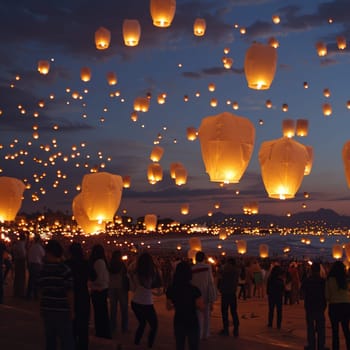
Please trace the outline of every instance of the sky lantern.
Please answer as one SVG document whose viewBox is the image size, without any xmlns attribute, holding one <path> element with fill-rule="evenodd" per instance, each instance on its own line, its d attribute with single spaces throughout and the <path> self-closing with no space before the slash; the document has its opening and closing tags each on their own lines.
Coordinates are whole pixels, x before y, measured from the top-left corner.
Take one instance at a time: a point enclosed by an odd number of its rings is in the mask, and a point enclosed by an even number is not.
<svg viewBox="0 0 350 350">
<path fill-rule="evenodd" d="M 159 146 L 155 146 L 152 150 L 152 151 L 150 155 L 150 159 L 154 162 L 159 162 L 161 159 L 164 153 L 164 151 L 163 147 Z"/>
<path fill-rule="evenodd" d="M 146 214 L 144 218 L 144 222 L 145 230 L 149 232 L 152 232 L 156 231 L 158 218 L 157 219 L 157 215 L 153 214 Z"/>
<path fill-rule="evenodd" d="M 330 116 L 332 113 L 332 108 L 331 104 L 327 103 L 324 103 L 322 107 L 322 109 L 324 116 Z"/>
<path fill-rule="evenodd" d="M 133 122 L 137 122 L 138 118 L 137 112 L 135 111 L 133 111 L 130 116 L 130 118 Z"/>
<path fill-rule="evenodd" d="M 307 151 L 308 156 L 306 165 L 304 171 L 304 175 L 306 176 L 310 174 L 312 169 L 314 157 L 313 147 L 311 146 L 305 145 L 305 147 Z"/>
<path fill-rule="evenodd" d="M 269 197 L 271 198 L 284 199 L 294 198 L 295 194 L 298 190 L 303 180 L 305 170 L 309 157 L 306 147 L 291 138 L 283 137 L 279 139 L 263 142 L 260 148 L 258 156 L 261 168 L 261 172 L 264 185 Z"/>
<path fill-rule="evenodd" d="M 112 221 L 121 201 L 123 185 L 122 176 L 117 175 L 106 172 L 97 172 L 84 175 L 82 182 L 82 193 L 83 207 L 87 215 L 90 220 L 96 220 L 100 222 Z"/>
<path fill-rule="evenodd" d="M 194 22 L 193 29 L 194 35 L 197 36 L 204 36 L 206 29 L 206 23 L 205 19 L 201 18 L 197 18 Z"/>
<path fill-rule="evenodd" d="M 339 50 L 343 50 L 346 49 L 347 45 L 346 38 L 343 36 L 337 36 L 336 41 L 337 41 L 337 45 Z"/>
<path fill-rule="evenodd" d="M 187 135 L 187 140 L 191 141 L 195 141 L 197 138 L 197 132 L 196 128 L 192 127 L 188 127 L 186 131 Z"/>
<path fill-rule="evenodd" d="M 233 64 L 233 59 L 230 57 L 226 57 L 226 56 L 222 58 L 222 62 L 224 66 L 225 69 L 231 69 L 231 68 Z"/>
<path fill-rule="evenodd" d="M 225 228 L 220 228 L 219 233 L 219 239 L 222 240 L 226 240 L 227 238 L 227 232 Z"/>
<path fill-rule="evenodd" d="M 247 242 L 244 240 L 237 240 L 236 242 L 237 250 L 238 254 L 242 255 L 246 254 L 247 250 Z"/>
<path fill-rule="evenodd" d="M 126 46 L 130 46 L 133 47 L 138 45 L 140 39 L 141 33 L 141 27 L 139 21 L 136 19 L 124 19 L 123 24 L 122 30 L 123 34 L 124 43 Z"/>
<path fill-rule="evenodd" d="M 108 29 L 104 27 L 100 27 L 95 33 L 95 44 L 97 49 L 100 50 L 104 50 L 108 48 L 110 44 L 111 37 L 111 33 Z"/>
<path fill-rule="evenodd" d="M 264 259 L 269 257 L 269 248 L 267 244 L 260 244 L 259 247 L 259 254 L 260 258 L 263 258 Z"/>
<path fill-rule="evenodd" d="M 297 119 L 296 124 L 296 135 L 300 137 L 304 137 L 308 135 L 308 128 L 309 124 L 307 119 Z"/>
<path fill-rule="evenodd" d="M 279 43 L 277 39 L 274 37 L 270 37 L 268 41 L 268 45 L 276 49 L 279 47 Z"/>
<path fill-rule="evenodd" d="M 50 69 L 50 65 L 49 61 L 45 60 L 39 60 L 38 63 L 38 67 L 37 69 L 39 73 L 43 75 L 47 75 L 48 74 Z"/>
<path fill-rule="evenodd" d="M 216 90 L 216 86 L 215 83 L 209 83 L 208 85 L 208 89 L 210 92 L 214 92 Z"/>
<path fill-rule="evenodd" d="M 7 221 L 11 221 L 15 220 L 17 214 L 22 204 L 23 193 L 25 189 L 25 184 L 20 180 L 16 178 L 4 176 L 0 176 L 0 222 Z"/>
<path fill-rule="evenodd" d="M 255 130 L 254 126 L 249 119 L 232 114 L 227 112 L 216 115 L 203 118 L 198 133 L 200 141 L 202 157 L 206 170 L 210 177 L 210 181 L 228 183 L 238 183 L 247 167 L 253 152 L 255 137 Z"/>
<path fill-rule="evenodd" d="M 329 98 L 331 94 L 330 89 L 326 88 L 323 90 L 323 95 L 327 98 Z"/>
<path fill-rule="evenodd" d="M 350 260 L 350 243 L 346 243 L 344 247 L 345 252 L 348 263 Z"/>
<path fill-rule="evenodd" d="M 182 168 L 184 167 L 182 163 L 178 162 L 174 162 L 170 164 L 170 174 L 171 178 L 175 180 L 176 176 L 176 175 L 175 171 L 177 167 L 182 167 Z"/>
<path fill-rule="evenodd" d="M 158 104 L 164 104 L 166 100 L 166 94 L 161 93 L 161 94 L 158 95 L 157 100 Z"/>
<path fill-rule="evenodd" d="M 232 107 L 234 110 L 238 110 L 239 109 L 239 105 L 237 101 L 235 101 L 232 103 Z"/>
<path fill-rule="evenodd" d="M 295 135 L 295 121 L 292 119 L 284 119 L 282 122 L 282 132 L 283 136 L 290 138 L 294 137 Z"/>
<path fill-rule="evenodd" d="M 134 101 L 134 109 L 135 111 L 144 112 L 148 112 L 150 103 L 150 100 L 146 97 L 137 97 Z"/>
<path fill-rule="evenodd" d="M 321 42 L 317 42 L 315 46 L 316 46 L 316 48 L 318 56 L 323 57 L 327 55 L 327 47 L 325 43 Z"/>
<path fill-rule="evenodd" d="M 108 72 L 106 78 L 107 76 L 107 80 L 108 84 L 112 86 L 112 85 L 116 85 L 117 83 L 117 75 L 113 72 Z"/>
<path fill-rule="evenodd" d="M 342 156 L 345 174 L 345 175 L 347 182 L 348 187 L 350 188 L 350 140 L 346 141 L 342 149 Z"/>
<path fill-rule="evenodd" d="M 267 108 L 271 109 L 272 107 L 272 101 L 268 99 L 269 100 L 266 100 L 265 104 L 266 108 Z"/>
<path fill-rule="evenodd" d="M 201 240 L 199 237 L 191 237 L 190 239 L 189 237 L 189 242 L 190 250 L 192 250 L 196 252 L 198 251 L 202 251 L 202 247 Z"/>
<path fill-rule="evenodd" d="M 343 256 L 343 248 L 341 244 L 335 243 L 334 245 L 333 243 L 332 250 L 332 255 L 334 259 L 338 260 L 342 258 Z"/>
<path fill-rule="evenodd" d="M 280 17 L 277 15 L 273 15 L 272 18 L 273 23 L 275 24 L 279 24 L 280 22 Z"/>
<path fill-rule="evenodd" d="M 168 27 L 170 26 L 175 15 L 176 9 L 176 0 L 151 0 L 150 3 L 150 11 L 153 22 L 153 25 L 157 27 Z"/>
<path fill-rule="evenodd" d="M 88 67 L 82 67 L 80 73 L 81 80 L 84 82 L 87 82 L 91 80 L 91 69 Z"/>
<path fill-rule="evenodd" d="M 186 184 L 187 180 L 187 172 L 186 168 L 182 166 L 182 167 L 179 166 L 175 168 L 175 184 L 179 186 Z"/>
<path fill-rule="evenodd" d="M 210 106 L 213 107 L 217 107 L 218 103 L 218 102 L 217 98 L 211 98 L 210 102 Z"/>
<path fill-rule="evenodd" d="M 128 175 L 124 175 L 126 176 L 122 176 L 123 186 L 123 188 L 130 188 L 131 184 L 131 177 Z"/>
<path fill-rule="evenodd" d="M 245 75 L 248 85 L 248 87 L 252 89 L 263 90 L 269 89 L 274 77 L 276 71 L 277 61 L 277 50 L 269 45 L 265 45 L 260 43 L 253 43 L 247 51 L 245 56 L 244 67 Z"/>
<path fill-rule="evenodd" d="M 163 171 L 161 165 L 158 163 L 152 163 L 148 166 L 147 175 L 147 176 L 149 183 L 154 184 L 160 181 L 162 181 L 163 177 Z"/>
<path fill-rule="evenodd" d="M 187 203 L 185 203 L 181 205 L 181 207 L 180 211 L 182 215 L 188 215 L 189 213 L 189 204 Z"/>
<path fill-rule="evenodd" d="M 72 204 L 72 210 L 74 218 L 79 226 L 81 227 L 84 232 L 84 233 L 89 234 L 104 231 L 105 227 L 105 223 L 104 222 L 100 222 L 97 220 L 90 220 L 86 213 L 84 209 L 83 202 L 83 198 L 82 193 L 80 193 L 75 197 L 74 198 Z"/>
</svg>

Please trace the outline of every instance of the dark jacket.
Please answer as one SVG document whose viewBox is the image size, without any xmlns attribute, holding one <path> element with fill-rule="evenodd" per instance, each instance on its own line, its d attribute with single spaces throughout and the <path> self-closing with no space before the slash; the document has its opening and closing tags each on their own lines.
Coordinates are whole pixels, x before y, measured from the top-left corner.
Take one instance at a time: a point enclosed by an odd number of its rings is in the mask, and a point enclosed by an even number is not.
<svg viewBox="0 0 350 350">
<path fill-rule="evenodd" d="M 325 281 L 326 280 L 316 275 L 312 275 L 304 280 L 302 284 L 301 289 L 304 295 L 304 308 L 309 312 L 325 311 L 326 307 L 325 285 Z"/>
<path fill-rule="evenodd" d="M 240 272 L 238 267 L 228 261 L 224 265 L 218 280 L 218 288 L 221 294 L 229 294 L 236 293 L 237 285 L 238 287 L 239 272 Z"/>
</svg>

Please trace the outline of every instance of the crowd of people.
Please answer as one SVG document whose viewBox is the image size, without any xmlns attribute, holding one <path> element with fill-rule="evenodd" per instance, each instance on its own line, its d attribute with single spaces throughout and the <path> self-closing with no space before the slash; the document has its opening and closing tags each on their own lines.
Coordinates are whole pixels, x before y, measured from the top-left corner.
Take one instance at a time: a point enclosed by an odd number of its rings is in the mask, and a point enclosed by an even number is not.
<svg viewBox="0 0 350 350">
<path fill-rule="evenodd" d="M 60 342 L 63 349 L 89 349 L 89 324 L 92 319 L 96 337 L 112 339 L 118 329 L 123 333 L 129 332 L 129 312 L 133 311 L 137 324 L 134 336 L 134 345 L 141 344 L 146 328 L 150 328 L 145 341 L 148 348 L 152 348 L 156 340 L 158 329 L 158 319 L 153 296 L 165 296 L 168 310 L 174 309 L 174 335 L 177 350 L 184 349 L 198 350 L 202 340 L 211 336 L 211 313 L 215 302 L 220 301 L 222 324 L 219 335 L 239 337 L 240 331 L 239 311 L 237 305 L 239 299 L 259 298 L 268 300 L 267 327 L 283 328 L 283 306 L 304 302 L 307 336 L 305 350 L 326 350 L 325 317 L 327 308 L 332 331 L 332 350 L 340 349 L 339 325 L 341 327 L 347 349 L 350 350 L 350 306 L 349 277 L 344 264 L 340 260 L 330 263 L 290 261 L 235 257 L 219 257 L 215 263 L 209 263 L 204 252 L 198 250 L 193 261 L 186 256 L 175 254 L 171 256 L 154 256 L 148 252 L 140 252 L 124 260 L 122 252 L 118 250 L 106 251 L 102 244 L 96 243 L 87 253 L 79 242 L 71 242 L 67 247 L 54 238 L 43 244 L 38 234 L 29 242 L 27 235 L 21 234 L 10 248 L 0 242 L 0 303 L 3 303 L 3 285 L 7 282 L 9 273 L 13 275 L 13 296 L 39 300 L 41 315 L 45 331 L 46 349 L 56 349 L 56 343 Z M 230 316 L 234 327 L 230 330 Z"/>
</svg>

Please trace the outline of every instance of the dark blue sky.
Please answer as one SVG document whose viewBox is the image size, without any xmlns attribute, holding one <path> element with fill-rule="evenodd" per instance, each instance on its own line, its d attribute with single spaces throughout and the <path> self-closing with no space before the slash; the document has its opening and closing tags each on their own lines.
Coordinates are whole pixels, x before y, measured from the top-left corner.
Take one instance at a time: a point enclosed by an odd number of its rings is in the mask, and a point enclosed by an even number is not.
<svg viewBox="0 0 350 350">
<path fill-rule="evenodd" d="M 340 35 L 350 38 L 350 3 L 346 1 L 313 1 L 225 0 L 177 1 L 176 15 L 170 28 L 164 29 L 153 27 L 149 11 L 149 1 L 132 0 L 124 1 L 10 1 L 0 0 L 0 110 L 0 163 L 1 175 L 24 179 L 30 188 L 24 192 L 23 210 L 32 211 L 45 208 L 69 210 L 83 176 L 95 167 L 115 174 L 132 176 L 132 187 L 124 190 L 118 214 L 125 210 L 129 215 L 140 216 L 150 213 L 177 218 L 181 220 L 219 210 L 228 213 L 240 213 L 245 202 L 258 201 L 260 212 L 281 214 L 306 210 L 316 210 L 321 207 L 332 208 L 341 213 L 350 214 L 348 203 L 350 197 L 344 174 L 341 151 L 350 134 L 350 110 L 346 108 L 350 96 L 348 86 L 349 50 L 337 50 L 336 37 Z M 186 127 L 193 126 L 198 128 L 203 117 L 229 111 L 249 119 L 254 123 L 256 130 L 254 153 L 246 172 L 240 182 L 220 188 L 218 184 L 210 182 L 202 161 L 199 141 L 190 142 L 186 138 Z M 312 173 L 304 179 L 295 199 L 284 201 L 269 199 L 262 182 L 258 154 L 261 142 L 282 137 L 281 126 L 283 119 L 309 119 L 309 135 L 296 141 L 313 146 L 314 160 Z M 246 51 L 254 40 L 265 44 L 272 35 L 279 40 L 277 73 L 270 89 L 263 91 L 250 90 L 247 86 L 243 66 Z M 152 162 L 148 159 L 156 139 L 165 150 L 161 163 L 164 172 L 163 181 L 151 186 L 147 180 L 147 167 Z M 142 33 L 139 47 L 124 47 L 121 30 L 125 18 L 140 20 Z M 172 162 L 182 162 L 188 171 L 188 183 L 181 187 L 175 185 L 169 174 L 169 167 Z M 140 113 L 137 123 L 130 120 L 134 98 L 152 94 L 149 113 Z M 101 26 L 108 28 L 112 36 L 110 48 L 103 51 L 95 50 L 94 33 Z M 206 18 L 207 25 L 205 37 L 194 37 L 192 27 L 196 17 Z M 37 72 L 37 60 L 51 60 L 51 69 L 46 77 Z M 319 40 L 327 43 L 328 55 L 322 58 L 317 55 L 315 45 Z M 92 79 L 86 83 L 80 81 L 80 69 L 85 66 L 91 67 Z M 228 55 L 235 60 L 231 69 L 223 69 L 224 48 L 230 48 Z M 105 74 L 112 71 L 118 76 L 118 85 L 108 86 Z M 333 112 L 328 118 L 322 114 L 322 104 L 326 102 L 332 104 Z M 190 214 L 186 217 L 180 215 L 181 203 L 190 203 Z M 167 93 L 166 104 L 159 105 L 156 98 L 161 93 Z M 271 17 L 277 13 L 282 21 L 274 25 Z M 217 98 L 218 106 L 214 109 L 209 103 L 211 98 Z M 215 83 L 216 91 L 208 92 L 208 83 Z M 267 99 L 273 101 L 271 110 L 264 107 Z M 327 99 L 322 92 L 326 87 L 332 93 Z M 38 128 L 39 138 L 33 139 L 33 128 Z M 233 101 L 239 102 L 239 110 L 232 110 Z M 282 112 L 282 104 L 289 104 L 288 112 Z M 82 99 L 71 97 L 76 90 Z M 43 108 L 38 107 L 39 100 L 46 102 Z M 242 27 L 246 28 L 246 34 L 239 33 Z M 220 203 L 220 209 L 214 208 L 214 203 Z M 305 200 L 303 192 L 311 193 Z"/>
</svg>

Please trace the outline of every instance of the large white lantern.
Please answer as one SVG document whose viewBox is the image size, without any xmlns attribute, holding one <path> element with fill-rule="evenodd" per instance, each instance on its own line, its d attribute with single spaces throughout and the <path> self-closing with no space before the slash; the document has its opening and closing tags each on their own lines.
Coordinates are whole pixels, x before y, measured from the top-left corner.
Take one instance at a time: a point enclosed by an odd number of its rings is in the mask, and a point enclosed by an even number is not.
<svg viewBox="0 0 350 350">
<path fill-rule="evenodd" d="M 205 165 L 206 171 L 210 177 L 210 181 L 216 182 L 233 183 L 238 183 L 246 169 L 249 163 L 253 151 L 255 139 L 255 130 L 254 126 L 249 119 L 232 114 L 228 112 L 225 112 L 217 115 L 204 118 L 201 123 L 198 133 L 200 141 L 203 161 Z"/>
<path fill-rule="evenodd" d="M 169 27 L 175 15 L 176 9 L 176 0 L 151 0 L 150 3 L 150 11 L 153 22 L 153 25 L 157 27 Z"/>
<path fill-rule="evenodd" d="M 284 137 L 279 139 L 270 141 L 263 142 L 259 151 L 259 162 L 260 162 L 262 178 L 267 192 L 270 198 L 284 199 L 293 198 L 298 190 L 302 182 L 307 163 L 309 159 L 309 155 L 305 146 L 290 138 Z"/>
<path fill-rule="evenodd" d="M 106 221 L 113 221 L 114 216 L 119 206 L 121 200 L 123 185 L 123 181 L 121 176 L 112 174 L 107 172 L 98 172 L 95 173 L 84 175 L 82 183 L 82 195 L 83 207 L 87 215 L 90 220 L 96 220 L 100 222 Z"/>
<path fill-rule="evenodd" d="M 22 201 L 23 193 L 25 189 L 25 184 L 20 180 L 16 178 L 3 176 L 0 179 L 0 222 L 7 221 L 13 221 L 22 205 Z"/>
<path fill-rule="evenodd" d="M 251 47 L 247 51 L 245 56 L 244 69 L 248 87 L 252 89 L 263 90 L 269 89 L 274 77 L 276 71 L 277 61 L 277 50 L 272 46 L 259 43 L 253 43 Z"/>
</svg>

